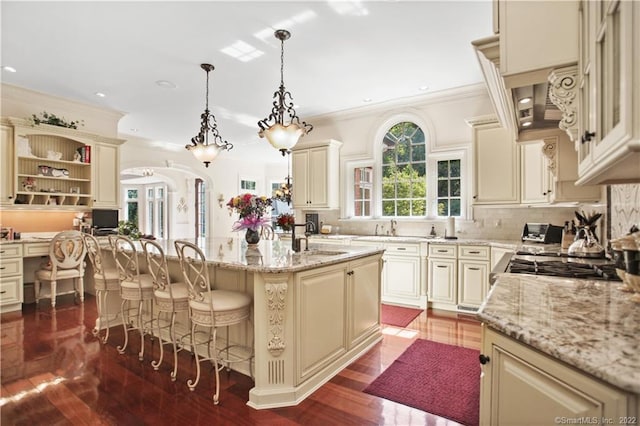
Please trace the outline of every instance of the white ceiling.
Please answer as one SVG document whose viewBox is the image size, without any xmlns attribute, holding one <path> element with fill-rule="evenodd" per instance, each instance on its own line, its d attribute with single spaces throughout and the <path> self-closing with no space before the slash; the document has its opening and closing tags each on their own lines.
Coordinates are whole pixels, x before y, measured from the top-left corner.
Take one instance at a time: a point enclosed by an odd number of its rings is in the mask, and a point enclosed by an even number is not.
<svg viewBox="0 0 640 426">
<path fill-rule="evenodd" d="M 313 123 L 309 117 L 481 82 L 482 76 L 470 42 L 491 34 L 491 0 L 475 1 L 255 1 L 167 2 L 163 1 L 110 2 L 1 1 L 2 66 L 15 67 L 17 73 L 2 71 L 2 82 L 83 102 L 111 108 L 126 113 L 119 125 L 119 133 L 183 146 L 197 133 L 205 99 L 205 73 L 199 65 L 206 61 L 217 68 L 210 75 L 210 108 L 216 116 L 222 137 L 235 145 L 237 155 L 267 143 L 257 137 L 257 122 L 269 114 L 280 79 L 280 44 L 273 36 L 273 29 L 287 28 L 293 35 L 284 45 L 284 83 L 292 95 L 301 119 Z M 221 53 L 222 49 L 240 39 L 265 53 L 250 62 L 243 62 Z M 162 88 L 155 83 L 165 79 L 177 85 L 174 89 Z M 96 97 L 95 92 L 103 92 L 107 97 Z"/>
</svg>

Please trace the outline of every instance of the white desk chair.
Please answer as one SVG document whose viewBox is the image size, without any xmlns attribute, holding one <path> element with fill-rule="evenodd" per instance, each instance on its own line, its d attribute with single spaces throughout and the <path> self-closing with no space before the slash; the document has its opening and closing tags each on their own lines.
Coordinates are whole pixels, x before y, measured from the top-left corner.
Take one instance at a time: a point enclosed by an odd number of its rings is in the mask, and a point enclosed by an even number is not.
<svg viewBox="0 0 640 426">
<path fill-rule="evenodd" d="M 107 309 L 108 305 L 108 296 L 109 292 L 116 292 L 120 290 L 120 276 L 117 268 L 106 263 L 102 256 L 102 250 L 96 237 L 87 233 L 82 233 L 87 252 L 88 257 L 93 267 L 93 274 L 94 286 L 96 293 L 96 301 L 98 316 L 98 320 L 96 326 L 93 330 L 93 335 L 98 336 L 104 322 L 105 326 L 105 335 L 100 339 L 104 345 L 107 341 L 109 336 L 109 313 Z"/>
<path fill-rule="evenodd" d="M 189 308 L 192 327 L 191 329 L 192 345 L 196 360 L 196 377 L 187 381 L 188 388 L 193 392 L 199 381 L 201 372 L 200 365 L 201 361 L 212 360 L 214 365 L 216 384 L 216 389 L 213 398 L 214 404 L 218 404 L 220 383 L 219 376 L 219 371 L 232 362 L 249 361 L 254 357 L 252 347 L 247 357 L 239 356 L 233 359 L 229 359 L 229 326 L 239 324 L 250 319 L 251 314 L 252 300 L 247 294 L 241 292 L 211 289 L 208 268 L 204 254 L 197 245 L 184 241 L 174 241 L 183 275 L 189 290 Z M 219 350 L 216 345 L 217 329 L 221 327 L 227 327 L 227 345 Z M 198 353 L 198 345 L 207 345 L 208 358 L 200 357 Z M 204 331 L 197 331 L 198 326 L 209 330 L 207 340 L 197 341 L 197 335 L 203 335 Z M 225 352 L 227 357 L 220 358 Z"/>
<path fill-rule="evenodd" d="M 34 289 L 37 304 L 40 299 L 40 295 L 42 288 L 42 282 L 50 282 L 51 307 L 56 307 L 57 283 L 60 280 L 73 279 L 74 285 L 73 293 L 83 302 L 84 300 L 84 272 L 86 248 L 80 232 L 75 231 L 64 231 L 56 234 L 50 243 L 49 248 L 49 263 L 43 266 L 35 272 Z"/>
<path fill-rule="evenodd" d="M 120 354 L 124 354 L 128 343 L 128 331 L 133 330 L 138 330 L 140 334 L 140 349 L 138 356 L 141 362 L 144 357 L 144 337 L 146 333 L 143 320 L 143 305 L 149 301 L 151 318 L 153 318 L 153 277 L 149 274 L 141 274 L 139 266 L 138 253 L 134 244 L 128 237 L 121 235 L 108 235 L 115 263 L 119 273 L 122 321 L 124 329 L 124 345 L 116 347 Z M 131 313 L 135 310 L 135 316 Z"/>
<path fill-rule="evenodd" d="M 182 340 L 185 336 L 177 338 L 175 334 L 175 320 L 177 314 L 183 312 L 188 316 L 189 306 L 189 296 L 187 285 L 183 282 L 177 282 L 171 283 L 166 258 L 163 249 L 157 242 L 150 240 L 141 240 L 150 274 L 153 278 L 154 288 L 154 295 L 157 312 L 156 323 L 157 335 L 160 340 L 160 358 L 151 362 L 154 369 L 158 370 L 163 361 L 164 351 L 164 345 L 169 344 L 173 345 L 173 356 L 174 362 L 171 377 L 174 382 L 177 376 L 178 361 L 177 356 L 179 351 L 183 349 Z M 168 339 L 162 339 L 162 329 L 166 329 L 168 333 Z M 163 313 L 170 318 L 161 326 Z"/>
</svg>

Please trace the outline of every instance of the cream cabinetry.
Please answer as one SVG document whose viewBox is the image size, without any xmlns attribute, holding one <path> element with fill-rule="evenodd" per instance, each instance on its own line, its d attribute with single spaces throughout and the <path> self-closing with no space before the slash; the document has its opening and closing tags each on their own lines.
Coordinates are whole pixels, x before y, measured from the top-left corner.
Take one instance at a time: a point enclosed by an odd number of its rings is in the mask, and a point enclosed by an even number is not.
<svg viewBox="0 0 640 426">
<path fill-rule="evenodd" d="M 537 142 L 535 143 L 526 143 L 520 145 L 521 153 L 521 203 L 528 204 L 546 203 L 550 201 L 551 185 L 551 178 L 547 159 L 542 153 L 544 142 Z"/>
<path fill-rule="evenodd" d="M 342 143 L 335 140 L 328 140 L 319 142 L 295 145 L 291 153 L 293 181 L 293 202 L 294 208 L 305 210 L 339 209 L 339 150 Z"/>
<path fill-rule="evenodd" d="M 515 245 L 509 248 L 507 247 L 500 247 L 492 246 L 490 253 L 490 270 L 493 270 L 494 268 L 504 255 L 508 253 L 514 253 L 516 249 Z"/>
<path fill-rule="evenodd" d="M 374 256 L 298 273 L 295 278 L 297 305 L 295 322 L 298 323 L 296 341 L 300 343 L 296 349 L 297 383 L 308 380 L 349 351 L 363 342 L 379 329 L 380 273 L 381 262 L 379 256 Z"/>
<path fill-rule="evenodd" d="M 611 424 L 621 424 L 621 419 L 632 419 L 628 416 L 636 416 L 636 397 L 604 383 L 531 348 L 483 325 L 482 343 L 483 371 L 481 382 L 480 407 L 480 424 L 493 425 L 534 424 L 549 424 L 560 423 L 557 419 L 599 419 L 596 423 L 600 423 L 600 419 L 610 419 Z"/>
<path fill-rule="evenodd" d="M 428 269 L 428 287 L 429 301 L 432 307 L 452 310 L 456 310 L 457 298 L 457 249 L 456 245 L 439 245 L 429 244 Z"/>
<path fill-rule="evenodd" d="M 636 1 L 603 0 L 599 1 L 581 1 L 580 6 L 580 59 L 578 68 L 578 90 L 580 102 L 579 136 L 575 142 L 580 158 L 578 184 L 601 184 L 631 182 L 640 182 L 640 3 Z"/>
<path fill-rule="evenodd" d="M 11 161 L 15 168 L 11 174 L 11 180 L 15 195 L 13 205 L 28 205 L 30 209 L 44 206 L 48 208 L 71 209 L 94 207 L 107 207 L 116 208 L 119 204 L 119 146 L 125 141 L 118 139 L 108 138 L 72 129 L 44 124 L 32 125 L 29 121 L 15 118 L 7 118 L 2 121 L 13 133 L 10 143 Z"/>
<path fill-rule="evenodd" d="M 488 292 L 489 288 L 490 246 L 459 245 L 458 250 L 458 309 L 463 309 L 468 308 L 474 310 L 480 307 Z"/>
<path fill-rule="evenodd" d="M 10 126 L 2 124 L 0 128 L 1 135 L 0 146 L 0 206 L 9 205 L 14 203 L 14 190 L 13 186 L 14 166 L 13 130 Z"/>
<path fill-rule="evenodd" d="M 23 295 L 23 259 L 22 244 L 0 244 L 0 313 L 18 311 L 22 309 Z"/>
<path fill-rule="evenodd" d="M 467 122 L 473 127 L 474 188 L 473 197 L 473 204 L 506 204 L 519 202 L 519 184 L 520 180 L 519 169 L 519 151 L 513 137 L 508 130 L 500 126 L 495 117 L 482 117 Z"/>
<path fill-rule="evenodd" d="M 92 206 L 98 208 L 118 208 L 120 204 L 119 161 L 119 146 L 110 144 L 100 143 L 94 144 L 95 158 L 100 159 L 94 163 L 93 186 L 93 199 Z"/>
<path fill-rule="evenodd" d="M 382 302 L 418 307 L 423 309 L 427 308 L 426 280 L 427 262 L 427 243 L 387 242 L 377 242 L 352 240 L 350 245 L 361 246 L 374 246 L 385 249 L 383 260 L 381 298 Z"/>
</svg>

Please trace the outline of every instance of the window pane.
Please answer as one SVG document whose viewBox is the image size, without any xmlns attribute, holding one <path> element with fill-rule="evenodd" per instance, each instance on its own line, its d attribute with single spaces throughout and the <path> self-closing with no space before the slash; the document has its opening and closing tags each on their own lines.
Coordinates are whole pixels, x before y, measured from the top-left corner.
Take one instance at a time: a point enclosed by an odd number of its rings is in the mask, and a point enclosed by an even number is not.
<svg viewBox="0 0 640 426">
<path fill-rule="evenodd" d="M 411 211 L 410 210 L 410 201 L 408 200 L 398 200 L 397 203 L 397 210 L 396 215 L 399 216 L 410 216 Z"/>
<path fill-rule="evenodd" d="M 426 200 L 414 200 L 412 203 L 412 215 L 415 216 L 422 216 L 426 215 Z"/>
<path fill-rule="evenodd" d="M 445 178 L 449 176 L 449 166 L 447 161 L 439 161 L 438 164 L 438 178 Z"/>
<path fill-rule="evenodd" d="M 450 195 L 453 196 L 457 196 L 459 197 L 461 195 L 460 190 L 460 179 L 453 179 L 449 182 L 451 182 L 451 191 Z"/>
<path fill-rule="evenodd" d="M 426 164 L 424 163 L 419 163 L 417 164 L 413 164 L 413 168 L 415 176 L 422 177 L 422 178 L 426 177 Z"/>
<path fill-rule="evenodd" d="M 127 203 L 127 220 L 133 223 L 137 226 L 139 221 L 138 220 L 138 203 L 134 201 L 130 201 L 128 202 Z"/>
<path fill-rule="evenodd" d="M 386 147 L 388 148 L 383 152 L 383 164 L 394 164 L 395 162 L 395 149 Z"/>
<path fill-rule="evenodd" d="M 411 194 L 410 191 L 410 185 L 411 187 L 410 181 L 405 180 L 403 181 L 398 182 L 397 187 L 397 197 L 400 198 L 409 198 Z"/>
<path fill-rule="evenodd" d="M 164 195 L 164 188 L 157 188 L 156 195 L 158 198 L 162 198 Z"/>
<path fill-rule="evenodd" d="M 383 200 L 383 215 L 388 216 L 394 216 L 395 214 L 395 201 Z"/>
<path fill-rule="evenodd" d="M 449 216 L 448 211 L 449 207 L 447 199 L 438 199 L 438 215 L 441 216 Z"/>
<path fill-rule="evenodd" d="M 130 199 L 137 199 L 138 197 L 138 190 L 136 189 L 131 189 L 127 190 L 127 198 Z"/>
<path fill-rule="evenodd" d="M 453 177 L 460 177 L 460 160 L 452 160 L 449 162 L 450 166 L 450 176 Z"/>
<path fill-rule="evenodd" d="M 390 182 L 386 182 L 388 183 L 383 183 L 383 192 L 382 196 L 386 199 L 393 198 L 395 197 L 395 185 Z"/>
<path fill-rule="evenodd" d="M 425 180 L 419 180 L 417 181 L 413 181 L 412 184 L 412 198 L 420 198 L 423 200 L 421 201 L 426 201 L 426 185 L 424 181 Z"/>
<path fill-rule="evenodd" d="M 447 180 L 439 180 L 438 183 L 438 197 L 447 197 L 449 194 L 449 181 Z"/>
<path fill-rule="evenodd" d="M 154 192 L 153 188 L 149 188 L 148 190 L 147 188 L 147 197 L 149 198 L 153 198 L 154 196 Z"/>
<path fill-rule="evenodd" d="M 410 161 L 410 151 L 409 144 L 408 140 L 403 140 L 397 147 L 396 152 L 397 150 L 397 159 L 398 163 L 406 163 Z"/>
<path fill-rule="evenodd" d="M 424 161 L 425 159 L 425 145 L 413 145 L 412 148 L 412 161 Z"/>
<path fill-rule="evenodd" d="M 450 202 L 450 210 L 449 215 L 452 216 L 460 216 L 461 214 L 461 208 L 460 199 L 451 199 Z"/>
</svg>

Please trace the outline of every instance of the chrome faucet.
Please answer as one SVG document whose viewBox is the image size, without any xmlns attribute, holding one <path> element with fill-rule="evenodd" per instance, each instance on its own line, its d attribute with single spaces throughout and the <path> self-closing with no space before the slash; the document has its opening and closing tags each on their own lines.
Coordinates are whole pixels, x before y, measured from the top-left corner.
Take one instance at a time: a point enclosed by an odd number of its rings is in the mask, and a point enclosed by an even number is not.
<svg viewBox="0 0 640 426">
<path fill-rule="evenodd" d="M 379 224 L 376 223 L 375 227 L 375 231 L 374 235 L 377 236 L 378 234 L 378 230 Z"/>
<path fill-rule="evenodd" d="M 396 236 L 397 231 L 396 226 L 397 228 L 397 222 L 395 219 L 391 219 L 391 234 L 392 236 Z"/>
<path fill-rule="evenodd" d="M 315 232 L 315 224 L 310 221 L 305 222 L 307 223 L 299 224 L 292 224 L 292 250 L 295 252 L 301 252 L 301 244 L 300 240 L 305 239 L 305 251 L 308 251 L 308 239 L 312 232 Z M 297 238 L 295 232 L 296 227 L 302 227 L 305 226 L 305 234 L 304 232 L 305 237 Z"/>
</svg>

